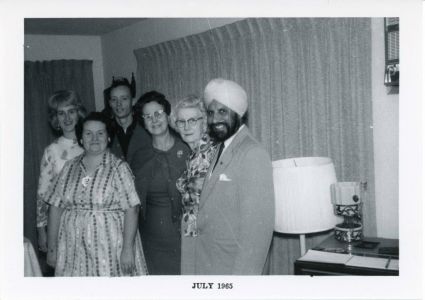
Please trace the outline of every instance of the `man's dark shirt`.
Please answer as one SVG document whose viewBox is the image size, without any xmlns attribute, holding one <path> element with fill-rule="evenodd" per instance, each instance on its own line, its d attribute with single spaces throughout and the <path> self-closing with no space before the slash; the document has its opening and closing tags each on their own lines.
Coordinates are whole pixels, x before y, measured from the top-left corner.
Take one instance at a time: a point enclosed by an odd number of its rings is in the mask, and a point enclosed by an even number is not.
<svg viewBox="0 0 425 300">
<path fill-rule="evenodd" d="M 137 125 L 137 120 L 133 117 L 133 121 L 127 129 L 125 133 L 123 129 L 114 118 L 112 122 L 111 126 L 114 132 L 115 136 L 114 138 L 118 139 L 118 141 L 120 145 L 123 152 L 123 155 L 127 161 L 128 146 L 134 130 Z"/>
</svg>

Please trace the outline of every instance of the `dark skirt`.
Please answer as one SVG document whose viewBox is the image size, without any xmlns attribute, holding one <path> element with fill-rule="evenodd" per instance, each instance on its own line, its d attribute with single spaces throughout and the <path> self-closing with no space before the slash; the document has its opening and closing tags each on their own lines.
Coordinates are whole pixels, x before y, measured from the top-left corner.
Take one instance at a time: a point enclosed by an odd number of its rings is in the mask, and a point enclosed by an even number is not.
<svg viewBox="0 0 425 300">
<path fill-rule="evenodd" d="M 170 203 L 170 199 L 156 199 L 155 204 L 151 204 L 147 203 L 147 213 L 145 218 L 140 224 L 140 231 L 142 239 L 142 243 L 149 274 L 152 275 L 180 275 L 181 247 L 181 239 L 179 229 L 179 222 L 172 222 L 171 205 L 165 205 L 165 203 Z"/>
</svg>

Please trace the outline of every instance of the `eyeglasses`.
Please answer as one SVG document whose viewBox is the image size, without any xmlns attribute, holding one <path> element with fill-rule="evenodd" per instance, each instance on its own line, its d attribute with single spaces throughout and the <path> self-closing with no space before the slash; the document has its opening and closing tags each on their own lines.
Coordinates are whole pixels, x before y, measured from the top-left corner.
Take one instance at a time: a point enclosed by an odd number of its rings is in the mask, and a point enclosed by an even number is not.
<svg viewBox="0 0 425 300">
<path fill-rule="evenodd" d="M 198 123 L 196 122 L 204 118 L 202 117 L 200 117 L 196 119 L 195 118 L 191 118 L 187 120 L 177 120 L 175 123 L 177 127 L 181 129 L 185 127 L 186 123 L 190 126 L 188 127 L 193 127 Z"/>
<path fill-rule="evenodd" d="M 142 117 L 145 121 L 152 121 L 154 116 L 157 119 L 161 119 L 163 116 L 165 112 L 164 110 L 158 110 L 153 113 L 153 115 L 151 114 L 143 114 Z"/>
</svg>

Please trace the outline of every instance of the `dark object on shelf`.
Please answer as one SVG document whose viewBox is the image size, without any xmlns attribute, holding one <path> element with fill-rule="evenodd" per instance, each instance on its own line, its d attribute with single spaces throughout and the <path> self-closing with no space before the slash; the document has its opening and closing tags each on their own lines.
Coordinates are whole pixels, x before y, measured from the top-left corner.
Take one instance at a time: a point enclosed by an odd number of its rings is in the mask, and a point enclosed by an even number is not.
<svg viewBox="0 0 425 300">
<path fill-rule="evenodd" d="M 376 248 L 379 244 L 379 242 L 376 242 L 363 240 L 359 243 L 354 245 L 355 248 L 372 249 Z"/>
<path fill-rule="evenodd" d="M 378 249 L 378 253 L 384 255 L 399 256 L 399 248 L 397 247 L 381 247 Z"/>
<path fill-rule="evenodd" d="M 346 249 L 344 248 L 327 248 L 319 247 L 315 247 L 311 249 L 314 250 L 327 252 L 340 253 L 347 253 Z"/>
</svg>

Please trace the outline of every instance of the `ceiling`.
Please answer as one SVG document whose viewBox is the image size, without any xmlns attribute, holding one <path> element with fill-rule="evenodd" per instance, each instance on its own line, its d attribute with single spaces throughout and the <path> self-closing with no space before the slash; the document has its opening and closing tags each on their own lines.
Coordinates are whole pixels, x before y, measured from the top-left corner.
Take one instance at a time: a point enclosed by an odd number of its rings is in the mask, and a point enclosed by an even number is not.
<svg viewBox="0 0 425 300">
<path fill-rule="evenodd" d="M 147 18 L 26 18 L 24 22 L 24 30 L 25 34 L 37 34 L 60 35 L 102 35 L 121 28 L 128 26 L 146 19 Z"/>
</svg>

